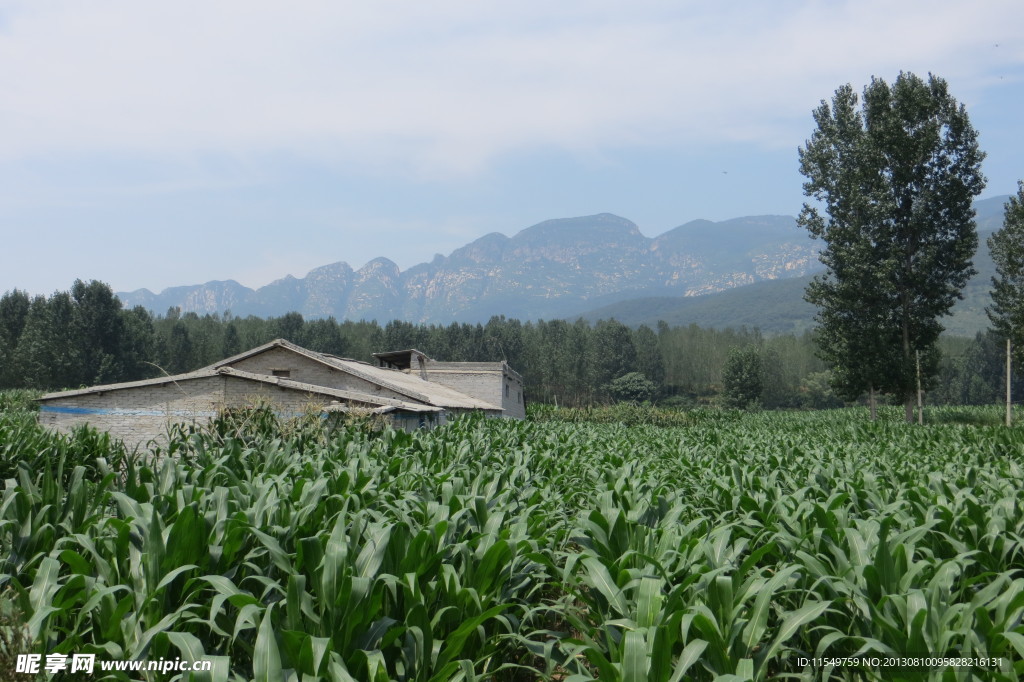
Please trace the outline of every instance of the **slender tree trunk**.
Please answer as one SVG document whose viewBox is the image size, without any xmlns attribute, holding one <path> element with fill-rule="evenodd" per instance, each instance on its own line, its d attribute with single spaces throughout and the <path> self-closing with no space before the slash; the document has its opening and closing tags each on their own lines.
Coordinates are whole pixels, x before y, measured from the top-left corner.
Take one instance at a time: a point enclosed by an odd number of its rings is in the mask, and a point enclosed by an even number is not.
<svg viewBox="0 0 1024 682">
<path fill-rule="evenodd" d="M 1005 422 L 1007 427 L 1012 426 L 1012 416 L 1011 365 L 1011 340 L 1007 337 L 1006 346 L 1006 407 Z"/>
<path fill-rule="evenodd" d="M 913 393 L 905 387 L 901 386 L 904 391 L 905 420 L 908 423 L 913 423 L 913 418 L 914 402 Z M 909 335 L 909 329 L 907 324 L 904 320 L 903 333 L 903 345 L 904 367 L 909 365 L 911 357 Z"/>
<path fill-rule="evenodd" d="M 872 386 L 869 391 L 869 405 L 870 417 L 871 421 L 877 421 L 877 412 L 875 390 Z"/>
<path fill-rule="evenodd" d="M 901 390 L 904 391 L 905 419 L 906 423 L 913 423 L 913 394 L 907 385 L 902 385 L 902 381 L 906 378 L 905 371 L 909 366 L 911 361 L 910 318 L 911 307 L 908 292 L 905 288 L 901 293 L 902 311 L 902 338 L 903 364 L 901 380 Z M 905 256 L 904 268 L 907 275 L 913 272 L 912 246 L 908 246 Z M 906 215 L 910 214 L 911 207 L 908 203 L 904 208 Z"/>
<path fill-rule="evenodd" d="M 917 404 L 918 416 L 917 421 L 919 425 L 923 425 L 923 395 L 921 383 L 920 356 L 920 352 L 916 350 L 915 354 L 917 386 Z"/>
</svg>

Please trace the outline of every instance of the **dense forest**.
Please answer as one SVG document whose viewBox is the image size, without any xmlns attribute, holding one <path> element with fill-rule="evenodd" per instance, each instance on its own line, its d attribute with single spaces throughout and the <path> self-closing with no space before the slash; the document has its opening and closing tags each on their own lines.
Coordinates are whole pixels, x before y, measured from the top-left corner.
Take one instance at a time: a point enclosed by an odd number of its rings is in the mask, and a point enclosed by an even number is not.
<svg viewBox="0 0 1024 682">
<path fill-rule="evenodd" d="M 650 397 L 662 405 L 687 406 L 720 402 L 726 361 L 740 349 L 757 352 L 762 377 L 759 402 L 765 408 L 830 407 L 841 404 L 829 387 L 828 367 L 819 359 L 812 334 L 767 336 L 753 329 L 717 330 L 688 326 L 628 327 L 614 320 L 568 322 L 563 320 L 525 322 L 498 316 L 483 324 L 418 325 L 405 322 L 306 320 L 296 312 L 272 318 L 185 314 L 174 308 L 156 317 L 143 308 L 124 309 L 107 284 L 76 281 L 68 292 L 32 297 L 18 289 L 0 296 L 0 388 L 58 389 L 142 379 L 190 371 L 279 337 L 317 351 L 370 362 L 374 352 L 415 348 L 444 361 L 491 361 L 504 359 L 525 377 L 528 398 L 534 402 L 581 405 L 610 402 L 619 397 L 614 380 L 638 373 L 654 385 Z M 932 404 L 995 404 L 1004 390 L 1002 344 L 986 334 L 973 339 L 946 337 L 941 341 L 942 367 L 927 396 Z"/>
</svg>

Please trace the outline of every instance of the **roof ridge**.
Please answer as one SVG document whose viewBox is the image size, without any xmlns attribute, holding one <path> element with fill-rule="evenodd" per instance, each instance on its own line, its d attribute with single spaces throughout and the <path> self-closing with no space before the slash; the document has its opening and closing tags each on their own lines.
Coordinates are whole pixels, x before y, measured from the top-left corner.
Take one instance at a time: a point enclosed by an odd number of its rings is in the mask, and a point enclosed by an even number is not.
<svg viewBox="0 0 1024 682">
<path fill-rule="evenodd" d="M 289 346 L 293 346 L 296 348 L 301 348 L 282 338 L 278 338 L 253 348 L 215 362 L 202 368 L 203 369 L 215 369 L 226 365 L 252 356 L 261 353 L 274 347 Z"/>
<path fill-rule="evenodd" d="M 408 389 L 379 377 L 375 377 L 371 374 L 364 373 L 361 368 L 354 368 L 337 363 L 359 362 L 357 361 L 336 359 L 339 362 L 332 362 L 333 358 L 318 353 L 326 364 L 339 370 L 344 371 L 366 381 L 373 383 L 377 383 L 396 392 L 422 402 L 429 404 L 434 404 L 428 395 L 412 390 Z M 375 370 L 386 371 L 392 371 L 381 368 L 373 367 L 366 362 L 367 366 Z"/>
<path fill-rule="evenodd" d="M 282 338 L 277 338 L 270 342 L 218 362 L 205 368 L 214 369 L 242 360 L 275 347 L 283 347 L 333 368 L 340 370 L 372 383 L 381 383 L 386 387 L 398 393 L 427 404 L 433 404 L 432 400 L 425 394 L 405 389 L 390 382 L 382 382 L 365 374 L 358 370 L 338 363 L 344 362 L 359 362 L 339 359 L 337 363 L 332 361 L 336 359 L 327 354 L 305 348 Z M 367 362 L 367 367 L 371 367 Z"/>
<path fill-rule="evenodd" d="M 367 393 L 302 382 L 284 378 L 250 372 L 231 367 L 222 367 L 217 373 L 249 379 L 299 390 L 306 390 L 312 392 L 324 392 L 328 395 L 336 395 L 358 401 L 401 407 L 413 405 L 406 401 L 374 395 Z"/>
<path fill-rule="evenodd" d="M 212 377 L 218 375 L 217 371 L 207 366 L 190 372 L 119 383 L 105 384 L 82 388 L 51 392 L 41 396 L 36 400 L 46 400 L 118 390 L 143 387 L 150 385 L 157 385 L 198 378 Z"/>
</svg>

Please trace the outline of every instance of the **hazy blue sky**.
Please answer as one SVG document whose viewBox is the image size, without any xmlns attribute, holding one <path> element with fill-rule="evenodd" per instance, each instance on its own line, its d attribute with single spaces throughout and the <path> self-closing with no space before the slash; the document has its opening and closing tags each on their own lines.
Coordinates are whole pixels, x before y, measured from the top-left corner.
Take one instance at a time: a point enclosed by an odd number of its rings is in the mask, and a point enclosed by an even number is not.
<svg viewBox="0 0 1024 682">
<path fill-rule="evenodd" d="M 0 292 L 17 288 L 40 294 L 68 288 L 75 278 L 104 280 L 117 290 L 152 289 L 231 278 L 251 287 L 342 259 L 357 268 L 383 254 L 406 268 L 493 231 L 509 234 L 546 219 L 611 212 L 633 220 L 650 237 L 697 218 L 716 220 L 752 214 L 796 214 L 803 200 L 796 151 L 813 130 L 812 109 L 844 82 L 861 89 L 873 75 L 892 81 L 901 70 L 941 75 L 968 109 L 987 154 L 988 196 L 1012 193 L 1024 172 L 1024 6 L 1020 0 L 688 2 L 574 0 L 504 3 L 461 0 L 354 2 L 325 1 L 279 2 L 0 0 Z"/>
</svg>

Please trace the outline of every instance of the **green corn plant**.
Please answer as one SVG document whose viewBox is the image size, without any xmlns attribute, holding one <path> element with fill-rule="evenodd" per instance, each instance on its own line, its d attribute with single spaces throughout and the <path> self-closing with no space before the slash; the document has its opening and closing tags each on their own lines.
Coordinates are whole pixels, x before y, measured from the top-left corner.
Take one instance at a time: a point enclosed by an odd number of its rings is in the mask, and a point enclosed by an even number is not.
<svg viewBox="0 0 1024 682">
<path fill-rule="evenodd" d="M 133 457 L 94 431 L 59 437 L 16 413 L 0 415 L 0 587 L 36 652 L 91 652 L 106 658 L 210 657 L 218 662 L 211 680 L 344 680 L 677 680 L 858 679 L 848 671 L 797 670 L 797 658 L 877 652 L 959 653 L 1006 659 L 1003 671 L 935 670 L 925 679 L 1019 679 L 1024 673 L 1024 514 L 1018 493 L 1024 482 L 1024 432 L 943 424 L 918 429 L 891 420 L 872 423 L 853 412 L 688 415 L 684 424 L 567 422 L 457 421 L 433 431 L 409 434 L 281 419 L 265 411 L 229 415 L 209 428 L 173 429 L 168 442 Z"/>
</svg>

